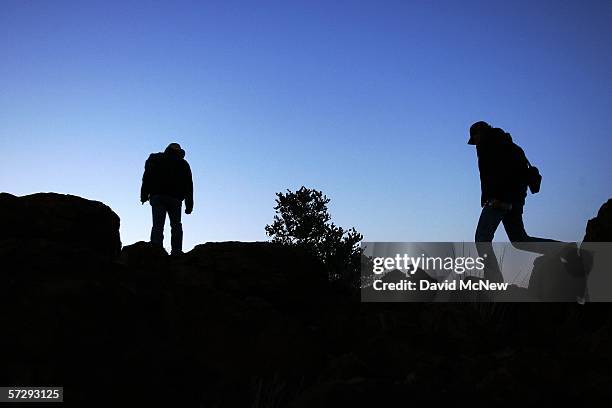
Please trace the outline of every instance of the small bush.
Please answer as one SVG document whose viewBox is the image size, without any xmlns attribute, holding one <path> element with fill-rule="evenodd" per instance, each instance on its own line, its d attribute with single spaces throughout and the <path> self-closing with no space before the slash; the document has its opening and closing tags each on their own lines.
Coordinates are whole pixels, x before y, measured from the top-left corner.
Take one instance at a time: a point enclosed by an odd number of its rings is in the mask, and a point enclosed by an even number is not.
<svg viewBox="0 0 612 408">
<path fill-rule="evenodd" d="M 327 206 L 330 201 L 322 192 L 302 186 L 298 191 L 293 192 L 289 190 L 285 193 L 277 193 L 274 221 L 271 225 L 265 225 L 266 234 L 272 238 L 272 242 L 304 248 L 320 259 L 325 266 L 331 281 L 336 281 L 357 289 L 360 285 L 360 272 L 362 251 L 359 244 L 364 237 L 353 228 L 346 230 L 333 224 Z"/>
</svg>

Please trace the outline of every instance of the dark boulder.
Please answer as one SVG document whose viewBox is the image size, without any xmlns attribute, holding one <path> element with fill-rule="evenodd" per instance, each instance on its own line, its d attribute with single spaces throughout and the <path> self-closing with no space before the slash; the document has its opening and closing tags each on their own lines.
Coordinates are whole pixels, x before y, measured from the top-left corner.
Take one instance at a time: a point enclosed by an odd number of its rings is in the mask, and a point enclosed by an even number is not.
<svg viewBox="0 0 612 408">
<path fill-rule="evenodd" d="M 577 301 L 581 302 L 587 295 L 587 285 L 588 270 L 585 266 L 584 258 L 578 251 L 578 247 L 574 244 L 570 243 L 562 247 L 556 252 L 540 256 L 534 260 L 533 269 L 530 277 L 528 290 L 531 296 L 542 301 L 563 302 L 572 302 Z"/>
<path fill-rule="evenodd" d="M 212 242 L 199 245 L 175 261 L 174 267 L 177 272 L 177 278 L 193 281 L 200 280 L 194 273 L 204 278 L 203 274 L 208 274 L 206 281 L 212 280 L 215 287 L 242 299 L 255 296 L 264 300 L 280 308 L 297 308 L 309 313 L 314 299 L 320 299 L 322 293 L 328 289 L 327 277 L 320 262 L 312 256 L 301 249 L 268 242 Z"/>
<path fill-rule="evenodd" d="M 149 242 L 140 241 L 133 244 L 125 246 L 122 249 L 119 258 L 119 263 L 124 264 L 129 270 L 142 272 L 150 278 L 152 273 L 162 273 L 168 270 L 170 265 L 170 258 L 166 250 L 161 246 L 153 244 Z"/>
<path fill-rule="evenodd" d="M 120 262 L 129 266 L 146 266 L 165 261 L 168 254 L 166 250 L 161 246 L 152 244 L 151 242 L 140 241 L 139 242 L 123 247 L 121 251 Z"/>
<path fill-rule="evenodd" d="M 6 193 L 0 193 L 0 241 L 10 239 L 24 240 L 40 239 L 77 248 L 87 249 L 98 255 L 111 258 L 119 254 L 121 247 L 119 231 L 120 219 L 109 207 L 100 202 L 86 199 L 76 196 L 53 193 L 40 193 L 19 197 Z"/>
<path fill-rule="evenodd" d="M 583 241 L 581 245 L 581 251 L 587 255 L 585 263 L 589 271 L 588 283 L 589 291 L 589 300 L 595 302 L 612 302 L 612 274 L 610 273 L 612 262 L 612 199 L 610 199 L 600 207 L 596 217 L 589 220 L 586 227 L 586 233 Z"/>
<path fill-rule="evenodd" d="M 588 221 L 586 229 L 586 233 L 583 241 L 588 242 L 612 242 L 612 199 L 610 199 L 601 206 L 596 217 Z"/>
<path fill-rule="evenodd" d="M 160 295 L 165 292 L 172 283 L 174 274 L 171 265 L 171 258 L 163 247 L 149 242 L 140 241 L 131 245 L 124 246 L 118 259 L 118 263 L 124 266 L 124 273 L 121 279 L 122 283 L 137 292 L 145 290 L 151 291 Z"/>
<path fill-rule="evenodd" d="M 602 243 L 612 242 L 612 198 L 601 206 L 596 217 L 588 221 L 583 244 L 579 247 L 572 243 L 566 245 L 557 252 L 541 256 L 535 259 L 529 283 L 529 291 L 530 295 L 540 300 L 551 301 L 579 302 L 591 300 L 593 294 L 593 300 L 602 301 L 607 301 L 611 299 L 610 293 L 611 278 L 607 270 L 601 271 L 601 265 L 610 265 L 609 244 Z M 600 267 L 593 269 L 595 260 L 599 260 Z"/>
<path fill-rule="evenodd" d="M 325 268 L 315 258 L 298 249 L 265 242 L 225 242 L 204 244 L 181 256 L 168 256 L 163 249 L 142 241 L 124 248 L 118 258 L 109 259 L 107 251 L 96 251 L 99 240 L 87 230 L 76 240 L 71 239 L 79 215 L 84 225 L 104 227 L 105 206 L 94 204 L 101 212 L 84 210 L 94 202 L 60 195 L 44 195 L 50 208 L 34 211 L 19 198 L 5 194 L 0 197 L 3 223 L 20 216 L 33 235 L 17 230 L 17 220 L 0 236 L 0 312 L 0 349 L 7 350 L 0 365 L 0 384 L 60 384 L 70 389 L 70 399 L 76 406 L 108 406 L 118 401 L 137 406 L 177 405 L 181 406 L 254 407 L 358 406 L 440 403 L 451 397 L 459 403 L 526 401 L 546 402 L 549 394 L 574 403 L 590 402 L 589 397 L 609 398 L 610 391 L 601 385 L 609 382 L 611 319 L 610 307 L 578 307 L 574 304 L 434 303 L 360 302 L 359 295 L 340 290 L 329 282 Z M 552 263 L 550 274 L 543 265 L 543 280 L 554 279 L 554 268 L 573 272 L 559 257 L 539 260 Z M 76 205 L 75 215 L 61 208 L 62 199 Z M 395 271 L 382 278 L 387 282 L 400 280 L 404 275 Z M 38 218 L 42 232 L 28 225 Z M 418 272 L 417 279 L 432 279 Z M 569 252 L 564 259 L 573 265 Z M 118 251 L 118 218 L 117 237 L 114 254 Z"/>
</svg>

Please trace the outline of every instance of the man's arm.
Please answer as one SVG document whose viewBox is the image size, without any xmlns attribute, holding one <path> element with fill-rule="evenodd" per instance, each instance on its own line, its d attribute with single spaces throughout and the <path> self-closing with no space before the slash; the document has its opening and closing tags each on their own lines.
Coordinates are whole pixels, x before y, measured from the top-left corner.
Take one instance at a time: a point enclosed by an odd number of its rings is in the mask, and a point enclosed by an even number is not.
<svg viewBox="0 0 612 408">
<path fill-rule="evenodd" d="M 140 196 L 140 200 L 143 204 L 149 199 L 150 187 L 149 189 L 150 181 L 150 158 L 146 160 L 145 166 L 145 170 L 142 178 L 142 182 Z"/>
<path fill-rule="evenodd" d="M 491 199 L 495 198 L 495 164 L 492 159 L 492 152 L 488 149 L 477 147 L 478 151 L 478 165 L 481 184 L 481 206 L 483 206 Z"/>
<path fill-rule="evenodd" d="M 186 165 L 185 184 L 185 214 L 191 214 L 194 205 L 193 198 L 193 186 L 192 173 L 189 164 L 185 161 Z"/>
</svg>

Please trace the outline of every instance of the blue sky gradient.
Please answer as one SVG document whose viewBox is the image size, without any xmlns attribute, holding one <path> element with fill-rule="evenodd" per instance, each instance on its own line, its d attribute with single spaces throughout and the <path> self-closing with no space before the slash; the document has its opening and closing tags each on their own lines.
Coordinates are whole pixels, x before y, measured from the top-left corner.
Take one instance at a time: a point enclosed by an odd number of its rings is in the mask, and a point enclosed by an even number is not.
<svg viewBox="0 0 612 408">
<path fill-rule="evenodd" d="M 185 249 L 206 241 L 266 239 L 264 226 L 272 221 L 275 192 L 305 186 L 320 189 L 332 199 L 330 210 L 336 224 L 356 227 L 368 241 L 472 241 L 479 212 L 479 182 L 474 148 L 466 145 L 469 124 L 483 119 L 510 132 L 544 176 L 541 194 L 528 197 L 524 220 L 529 234 L 565 240 L 581 240 L 587 220 L 612 193 L 611 165 L 612 5 L 611 1 L 396 1 L 308 1 L 216 2 L 182 1 L 116 2 L 0 1 L 0 150 L 0 190 L 19 195 L 43 191 L 69 193 L 105 202 L 121 216 L 123 244 L 149 239 L 150 208 L 139 205 L 139 189 L 145 158 L 174 141 L 182 143 L 195 176 L 195 214 L 184 218 Z M 500 227 L 495 239 L 508 239 Z"/>
</svg>

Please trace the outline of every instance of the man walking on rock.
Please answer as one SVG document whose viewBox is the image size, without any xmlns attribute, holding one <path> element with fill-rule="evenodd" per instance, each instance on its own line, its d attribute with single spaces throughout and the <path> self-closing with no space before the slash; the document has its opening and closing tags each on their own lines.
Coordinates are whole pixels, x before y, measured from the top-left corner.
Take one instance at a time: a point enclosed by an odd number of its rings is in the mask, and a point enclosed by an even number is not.
<svg viewBox="0 0 612 408">
<path fill-rule="evenodd" d="M 523 209 L 530 179 L 530 165 L 522 149 L 512 141 L 510 134 L 499 128 L 494 128 L 484 121 L 480 121 L 473 124 L 470 128 L 470 136 L 468 144 L 476 146 L 481 184 L 481 204 L 482 210 L 478 223 L 475 236 L 478 252 L 485 257 L 485 277 L 491 281 L 503 282 L 503 278 L 492 250 L 492 241 L 499 224 L 503 224 L 509 239 L 516 248 L 538 253 L 545 253 L 558 249 L 553 245 L 537 245 L 543 243 L 559 242 L 550 239 L 531 237 L 526 233 L 523 222 Z"/>
<path fill-rule="evenodd" d="M 185 158 L 185 152 L 178 143 L 170 143 L 164 152 L 150 154 L 145 164 L 145 170 L 142 181 L 141 194 L 141 204 L 149 200 L 152 208 L 152 218 L 153 224 L 150 239 L 151 243 L 163 246 L 163 233 L 166 215 L 167 213 L 170 220 L 171 234 L 171 255 L 182 255 L 183 233 L 181 219 L 181 213 L 182 201 L 185 201 L 185 214 L 191 214 L 193 209 L 193 186 L 191 169 Z"/>
</svg>

